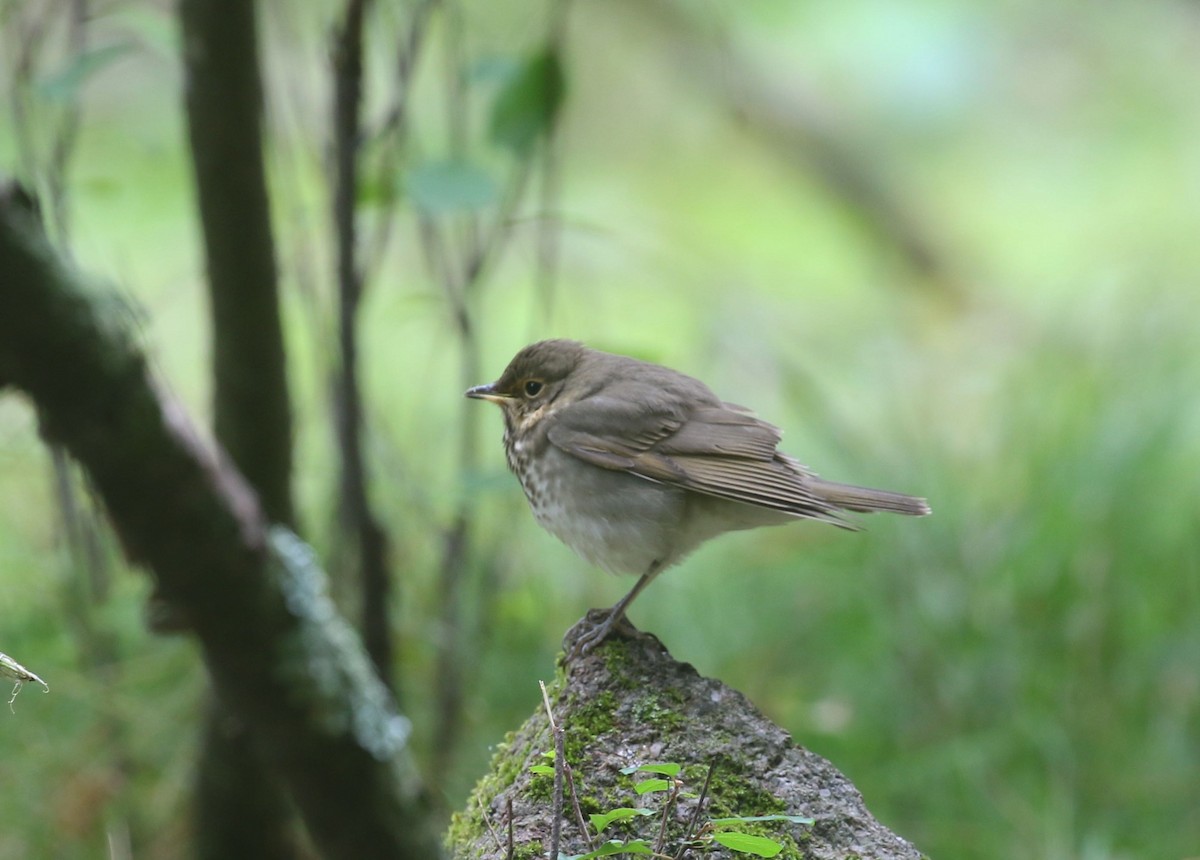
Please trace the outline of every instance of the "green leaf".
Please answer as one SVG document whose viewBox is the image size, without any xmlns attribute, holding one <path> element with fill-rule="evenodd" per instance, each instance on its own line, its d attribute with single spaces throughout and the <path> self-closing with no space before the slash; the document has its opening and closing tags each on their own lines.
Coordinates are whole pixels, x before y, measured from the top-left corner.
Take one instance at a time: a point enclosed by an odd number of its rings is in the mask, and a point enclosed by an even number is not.
<svg viewBox="0 0 1200 860">
<path fill-rule="evenodd" d="M 532 765 L 529 769 L 531 773 L 542 775 L 554 775 L 555 771 L 555 767 L 544 765 Z"/>
<path fill-rule="evenodd" d="M 777 815 L 741 817 L 731 817 L 727 818 L 711 819 L 709 823 L 715 826 L 719 826 L 747 822 L 776 821 L 785 821 L 802 824 L 814 824 L 814 819 L 802 816 L 792 815 Z"/>
<path fill-rule="evenodd" d="M 596 850 L 582 855 L 569 855 L 559 854 L 559 860 L 593 860 L 593 858 L 612 856 L 622 854 L 653 855 L 653 848 L 644 840 L 639 839 L 626 842 L 619 840 L 610 840 Z"/>
<path fill-rule="evenodd" d="M 463 161 L 438 161 L 417 166 L 407 175 L 407 189 L 416 208 L 424 214 L 437 215 L 476 210 L 494 203 L 498 198 L 498 188 L 493 179 L 479 166 Z"/>
<path fill-rule="evenodd" d="M 509 83 L 517 75 L 521 68 L 516 59 L 510 56 L 489 55 L 480 58 L 471 64 L 467 70 L 467 77 L 470 82 L 497 86 Z"/>
<path fill-rule="evenodd" d="M 676 763 L 664 762 L 666 763 L 654 763 L 639 765 L 628 766 L 619 770 L 623 774 L 628 775 L 639 772 L 654 773 L 661 774 L 670 777 L 675 777 L 681 772 L 682 766 Z"/>
<path fill-rule="evenodd" d="M 638 808 L 620 807 L 603 814 L 589 814 L 589 820 L 598 833 L 603 831 L 607 826 L 615 821 L 622 820 L 637 816 L 647 816 L 655 814 L 650 810 Z"/>
<path fill-rule="evenodd" d="M 492 108 L 490 123 L 490 138 L 496 144 L 510 149 L 518 155 L 526 155 L 538 140 L 550 131 L 557 119 L 565 94 L 565 78 L 561 62 L 554 48 L 546 47 L 537 52 L 524 63 L 519 71 L 498 93 Z"/>
<path fill-rule="evenodd" d="M 76 55 L 60 70 L 41 81 L 38 88 L 42 96 L 49 101 L 69 102 L 74 100 L 83 84 L 96 73 L 133 49 L 135 44 L 126 42 L 93 48 Z"/>
<path fill-rule="evenodd" d="M 634 787 L 638 795 L 642 795 L 650 792 L 667 790 L 671 787 L 672 783 L 667 780 L 659 778 L 654 778 L 639 782 Z"/>
<path fill-rule="evenodd" d="M 360 177 L 355 193 L 356 203 L 361 206 L 382 206 L 392 203 L 397 195 L 397 190 L 392 182 L 381 181 L 375 176 Z"/>
<path fill-rule="evenodd" d="M 782 851 L 782 845 L 768 838 L 733 831 L 713 833 L 713 840 L 732 850 L 766 858 L 774 857 Z"/>
<path fill-rule="evenodd" d="M 618 854 L 629 854 L 650 855 L 654 853 L 652 847 L 644 840 L 639 839 L 626 842 L 622 842 L 618 840 L 614 840 L 607 843 L 596 852 L 596 856 L 610 856 Z"/>
</svg>

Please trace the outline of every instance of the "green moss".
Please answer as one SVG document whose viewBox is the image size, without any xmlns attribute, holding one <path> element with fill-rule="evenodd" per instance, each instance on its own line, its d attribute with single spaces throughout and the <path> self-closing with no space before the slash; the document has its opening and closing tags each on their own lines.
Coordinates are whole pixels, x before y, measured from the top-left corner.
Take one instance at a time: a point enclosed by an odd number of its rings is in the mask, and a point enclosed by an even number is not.
<svg viewBox="0 0 1200 860">
<path fill-rule="evenodd" d="M 526 788 L 526 796 L 532 800 L 549 803 L 553 797 L 554 776 L 550 775 L 533 774 Z"/>
<path fill-rule="evenodd" d="M 615 638 L 605 642 L 600 652 L 604 659 L 606 668 L 616 686 L 623 690 L 633 690 L 636 686 L 635 674 L 627 670 L 630 659 L 629 649 L 632 643 L 625 639 Z"/>
<path fill-rule="evenodd" d="M 640 723 L 648 725 L 665 733 L 680 728 L 684 721 L 683 715 L 668 703 L 664 702 L 665 697 L 655 692 L 649 692 L 634 703 L 632 710 L 633 717 Z"/>
<path fill-rule="evenodd" d="M 784 802 L 774 795 L 751 784 L 744 773 L 733 767 L 727 762 L 720 762 L 714 771 L 709 785 L 706 815 L 713 818 L 781 814 L 791 813 Z M 702 771 L 697 784 L 702 784 L 704 776 Z"/>
<path fill-rule="evenodd" d="M 613 808 L 614 804 L 610 802 L 606 802 L 597 795 L 583 795 L 579 797 L 580 807 L 585 816 L 593 814 L 598 814 Z"/>
<path fill-rule="evenodd" d="M 473 844 L 484 828 L 481 815 L 477 806 L 472 805 L 465 811 L 457 811 L 452 814 L 450 824 L 445 835 L 444 844 L 452 851 L 458 847 Z"/>
<path fill-rule="evenodd" d="M 445 838 L 445 845 L 452 847 L 459 847 L 475 843 L 482 835 L 485 829 L 481 806 L 485 806 L 495 797 L 511 786 L 516 780 L 529 754 L 528 746 L 519 749 L 512 747 L 517 737 L 511 730 L 496 747 L 488 772 L 478 781 L 470 796 L 466 809 L 453 813 Z"/>
<path fill-rule="evenodd" d="M 596 738 L 613 729 L 614 725 L 614 714 L 617 704 L 615 695 L 610 691 L 605 691 L 594 699 L 576 706 L 572 703 L 570 720 L 565 727 L 564 742 L 564 752 L 569 763 L 576 763 L 582 760 L 583 753 Z"/>
</svg>

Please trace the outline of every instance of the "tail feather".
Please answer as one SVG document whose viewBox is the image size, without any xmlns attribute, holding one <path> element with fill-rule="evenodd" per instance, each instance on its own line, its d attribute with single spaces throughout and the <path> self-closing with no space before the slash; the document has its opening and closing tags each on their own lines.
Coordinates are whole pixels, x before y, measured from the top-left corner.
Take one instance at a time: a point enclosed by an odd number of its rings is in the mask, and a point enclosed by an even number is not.
<svg viewBox="0 0 1200 860">
<path fill-rule="evenodd" d="M 931 511 L 925 499 L 899 493 L 822 480 L 814 479 L 809 484 L 809 488 L 821 499 L 839 508 L 851 511 L 867 513 L 879 511 L 891 512 L 905 515 L 920 516 L 928 515 Z"/>
</svg>

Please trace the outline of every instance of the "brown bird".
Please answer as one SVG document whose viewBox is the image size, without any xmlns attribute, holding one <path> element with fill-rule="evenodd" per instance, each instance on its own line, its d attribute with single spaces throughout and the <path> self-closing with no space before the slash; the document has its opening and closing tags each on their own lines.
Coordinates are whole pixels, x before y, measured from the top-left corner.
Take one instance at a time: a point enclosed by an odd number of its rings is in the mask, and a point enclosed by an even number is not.
<svg viewBox="0 0 1200 860">
<path fill-rule="evenodd" d="M 518 476 L 536 520 L 583 558 L 611 572 L 637 574 L 641 578 L 598 624 L 578 639 L 572 655 L 592 650 L 621 622 L 630 604 L 655 576 L 712 537 L 728 531 L 813 519 L 855 530 L 839 513 L 884 511 L 920 516 L 931 512 L 923 498 L 827 481 L 777 448 L 782 432 L 741 406 L 722 401 L 703 382 L 666 367 L 591 349 L 576 341 L 558 339 L 537 342 L 519 351 L 496 382 L 470 388 L 465 396 L 491 401 L 503 409 L 504 443 L 509 468 Z"/>
</svg>

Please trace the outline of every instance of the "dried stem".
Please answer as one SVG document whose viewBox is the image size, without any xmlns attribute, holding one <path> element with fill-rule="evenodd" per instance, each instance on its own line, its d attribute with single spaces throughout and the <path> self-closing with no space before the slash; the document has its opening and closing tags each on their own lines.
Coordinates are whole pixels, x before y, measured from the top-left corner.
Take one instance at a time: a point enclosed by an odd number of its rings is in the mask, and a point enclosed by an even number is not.
<svg viewBox="0 0 1200 860">
<path fill-rule="evenodd" d="M 660 823 L 660 829 L 654 850 L 656 854 L 660 854 L 664 850 L 666 838 L 666 830 L 670 814 L 676 803 L 681 785 L 680 779 L 672 778 L 672 787 L 664 805 Z"/>
<path fill-rule="evenodd" d="M 681 860 L 688 849 L 688 844 L 695 833 L 703 808 L 713 773 L 717 765 L 717 760 L 714 756 L 710 761 L 708 770 L 693 815 L 686 832 L 681 842 L 680 849 L 675 856 L 674 860 Z"/>
<path fill-rule="evenodd" d="M 551 842 L 549 860 L 557 860 L 561 841 L 562 810 L 564 803 L 564 780 L 565 758 L 563 729 L 555 721 L 544 682 L 539 682 L 548 719 L 554 739 L 555 751 L 555 769 L 551 832 Z"/>
<path fill-rule="evenodd" d="M 507 831 L 506 860 L 513 860 L 514 856 L 514 833 L 513 810 L 513 801 L 510 794 L 506 799 Z"/>
<path fill-rule="evenodd" d="M 482 817 L 486 827 L 495 842 L 498 849 L 503 849 L 504 845 L 492 824 L 489 815 L 487 807 L 484 802 L 482 797 L 478 797 L 478 801 Z"/>
<path fill-rule="evenodd" d="M 568 762 L 564 762 L 564 766 L 567 784 L 569 789 L 577 823 L 583 836 L 587 841 L 592 851 L 598 848 L 596 841 L 591 836 L 590 829 L 582 811 L 576 790 L 573 775 L 573 769 Z"/>
</svg>

